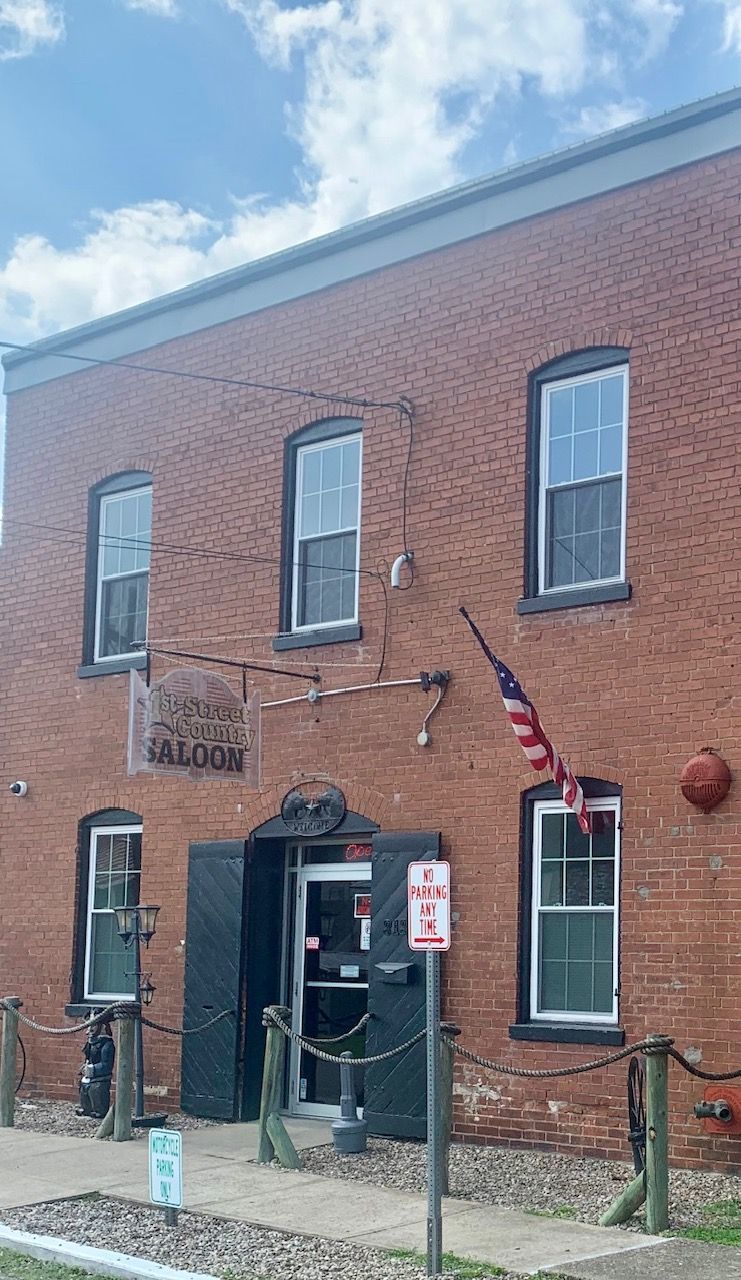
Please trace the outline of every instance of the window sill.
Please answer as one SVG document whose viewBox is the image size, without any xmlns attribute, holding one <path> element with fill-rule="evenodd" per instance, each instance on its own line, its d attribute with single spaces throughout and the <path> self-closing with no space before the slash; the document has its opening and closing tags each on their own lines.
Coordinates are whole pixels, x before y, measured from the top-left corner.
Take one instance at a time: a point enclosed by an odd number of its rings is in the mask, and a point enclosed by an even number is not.
<svg viewBox="0 0 741 1280">
<path fill-rule="evenodd" d="M 80 678 L 100 677 L 108 675 L 125 673 L 132 669 L 141 670 L 145 669 L 147 664 L 146 654 L 140 653 L 135 653 L 128 656 L 106 662 L 100 662 L 93 664 L 85 664 L 78 667 L 76 675 Z"/>
<path fill-rule="evenodd" d="M 93 1009 L 102 1009 L 115 1002 L 111 1000 L 95 999 L 90 998 L 82 1002 L 73 1002 L 64 1006 L 64 1016 L 78 1020 L 87 1018 Z M 133 1002 L 133 997 L 119 998 L 115 1003 L 125 1003 L 131 1001 Z"/>
<path fill-rule="evenodd" d="M 622 1027 L 604 1025 L 537 1022 L 509 1025 L 509 1039 L 537 1042 L 554 1042 L 574 1044 L 589 1044 L 622 1046 L 625 1042 L 625 1033 Z"/>
<path fill-rule="evenodd" d="M 272 642 L 273 651 L 280 651 L 334 644 L 362 639 L 362 626 L 358 623 L 350 623 L 324 628 L 276 636 Z"/>
<path fill-rule="evenodd" d="M 521 615 L 613 602 L 626 601 L 631 598 L 632 588 L 630 582 L 614 583 L 597 586 L 576 587 L 570 590 L 528 598 L 522 598 L 517 602 L 516 611 Z"/>
</svg>

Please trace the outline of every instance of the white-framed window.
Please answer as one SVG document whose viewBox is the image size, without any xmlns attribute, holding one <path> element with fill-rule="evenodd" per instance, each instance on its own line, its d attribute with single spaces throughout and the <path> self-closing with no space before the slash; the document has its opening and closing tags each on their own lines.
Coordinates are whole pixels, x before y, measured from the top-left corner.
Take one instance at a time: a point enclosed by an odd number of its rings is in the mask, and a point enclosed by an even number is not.
<svg viewBox="0 0 741 1280">
<path fill-rule="evenodd" d="M 584 836 L 574 813 L 557 800 L 537 801 L 534 806 L 533 822 L 530 984 L 530 1018 L 536 1020 L 617 1024 L 618 1016 L 619 871 L 620 799 L 607 797 L 586 802 L 592 818 L 592 833 Z"/>
<path fill-rule="evenodd" d="M 362 454 L 362 435 L 358 433 L 298 447 L 296 451 L 293 564 L 291 614 L 292 630 L 312 629 L 357 621 Z"/>
<path fill-rule="evenodd" d="M 126 951 L 118 934 L 115 907 L 137 905 L 139 901 L 141 865 L 142 825 L 126 827 L 91 827 L 89 840 L 88 889 L 84 978 L 84 999 L 107 1000 L 132 997 L 134 993 L 134 960 L 131 951 Z"/>
<path fill-rule="evenodd" d="M 140 649 L 146 643 L 152 511 L 152 489 L 150 485 L 100 496 L 99 505 L 94 662 L 100 662 L 120 658 Z"/>
<path fill-rule="evenodd" d="M 626 477 L 628 405 L 628 365 L 624 364 L 543 384 L 540 389 L 540 482 L 538 516 L 538 591 L 543 594 L 592 585 L 625 581 Z"/>
</svg>

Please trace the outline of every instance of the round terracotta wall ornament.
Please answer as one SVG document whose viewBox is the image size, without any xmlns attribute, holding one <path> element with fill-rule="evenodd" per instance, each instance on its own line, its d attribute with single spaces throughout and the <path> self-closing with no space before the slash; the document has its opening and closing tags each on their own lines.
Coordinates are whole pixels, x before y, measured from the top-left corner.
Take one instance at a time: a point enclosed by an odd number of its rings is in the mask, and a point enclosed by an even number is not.
<svg viewBox="0 0 741 1280">
<path fill-rule="evenodd" d="M 723 759 L 714 752 L 712 748 L 706 747 L 686 763 L 680 774 L 680 785 L 682 793 L 686 800 L 708 813 L 725 798 L 730 788 L 731 776 L 727 765 Z"/>
</svg>

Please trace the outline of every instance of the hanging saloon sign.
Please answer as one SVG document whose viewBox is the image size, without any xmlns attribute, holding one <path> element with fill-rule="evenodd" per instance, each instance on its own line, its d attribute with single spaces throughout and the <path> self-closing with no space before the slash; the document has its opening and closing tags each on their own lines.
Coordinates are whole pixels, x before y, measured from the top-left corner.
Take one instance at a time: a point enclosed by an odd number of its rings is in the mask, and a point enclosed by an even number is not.
<svg viewBox="0 0 741 1280">
<path fill-rule="evenodd" d="M 148 685 L 136 670 L 131 670 L 129 721 L 128 773 L 148 772 L 169 776 L 183 776 L 195 780 L 219 778 L 242 781 L 255 789 L 259 788 L 260 712 L 259 691 L 244 701 L 221 676 L 202 670 L 183 667 Z"/>
</svg>

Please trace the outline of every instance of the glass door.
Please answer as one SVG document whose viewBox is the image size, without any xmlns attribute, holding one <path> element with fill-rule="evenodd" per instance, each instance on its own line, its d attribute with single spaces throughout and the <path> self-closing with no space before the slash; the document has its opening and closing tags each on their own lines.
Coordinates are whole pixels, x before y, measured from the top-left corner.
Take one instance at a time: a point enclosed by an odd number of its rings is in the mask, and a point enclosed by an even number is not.
<svg viewBox="0 0 741 1280">
<path fill-rule="evenodd" d="M 370 928 L 370 866 L 310 865 L 299 870 L 296 900 L 296 927 L 294 951 L 293 1024 L 306 1038 L 342 1037 L 353 1028 L 367 1011 Z M 339 1068 L 294 1046 L 291 1061 L 291 1110 L 306 1115 L 333 1115 L 338 1113 L 340 1088 Z M 364 1030 L 328 1046 L 333 1055 L 349 1050 L 355 1056 L 363 1055 L 365 1036 Z M 356 1071 L 357 1103 L 362 1106 L 362 1076 Z"/>
</svg>

